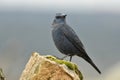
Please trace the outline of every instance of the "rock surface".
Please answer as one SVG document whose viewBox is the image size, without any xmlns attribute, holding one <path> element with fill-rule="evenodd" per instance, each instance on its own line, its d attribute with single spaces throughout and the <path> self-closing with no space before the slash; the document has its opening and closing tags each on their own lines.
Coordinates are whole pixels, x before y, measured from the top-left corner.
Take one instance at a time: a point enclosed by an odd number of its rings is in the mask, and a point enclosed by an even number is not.
<svg viewBox="0 0 120 80">
<path fill-rule="evenodd" d="M 83 78 L 81 72 L 80 72 L 75 64 L 71 62 L 63 60 L 56 59 L 55 57 L 51 56 L 42 56 L 38 54 L 40 53 L 34 52 L 26 65 L 25 69 L 24 69 L 20 78 L 20 80 L 82 80 Z"/>
</svg>

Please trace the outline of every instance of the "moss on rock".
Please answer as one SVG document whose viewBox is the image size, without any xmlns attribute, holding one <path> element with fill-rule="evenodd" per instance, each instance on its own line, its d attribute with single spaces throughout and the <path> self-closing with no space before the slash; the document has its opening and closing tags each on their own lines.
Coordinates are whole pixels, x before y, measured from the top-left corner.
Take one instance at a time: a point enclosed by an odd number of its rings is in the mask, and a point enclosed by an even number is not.
<svg viewBox="0 0 120 80">
<path fill-rule="evenodd" d="M 69 69 L 74 71 L 75 73 L 79 75 L 80 80 L 83 80 L 83 78 L 82 74 L 79 70 L 76 64 L 73 63 L 69 61 L 57 59 L 56 57 L 52 56 L 46 56 L 46 58 L 59 64 L 65 64 Z"/>
</svg>

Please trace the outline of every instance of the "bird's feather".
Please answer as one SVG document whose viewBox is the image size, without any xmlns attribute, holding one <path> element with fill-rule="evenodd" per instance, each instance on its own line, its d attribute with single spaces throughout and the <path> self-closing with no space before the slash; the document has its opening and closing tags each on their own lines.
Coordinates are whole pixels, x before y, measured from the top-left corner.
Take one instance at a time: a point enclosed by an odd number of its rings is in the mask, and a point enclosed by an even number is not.
<svg viewBox="0 0 120 80">
<path fill-rule="evenodd" d="M 86 53 L 84 46 L 81 41 L 76 34 L 72 28 L 67 25 L 64 25 L 62 29 L 64 30 L 62 30 L 65 36 L 74 46 L 75 47 L 79 50 L 81 51 L 79 52 Z"/>
<path fill-rule="evenodd" d="M 94 67 L 98 72 L 98 73 L 102 74 L 101 73 L 100 71 L 90 58 L 87 54 L 82 43 L 72 28 L 67 25 L 62 26 L 65 28 L 61 28 L 64 30 L 62 30 L 65 36 L 74 46 L 75 47 L 81 52 L 77 54 L 76 52 L 76 55 L 81 57 Z"/>
</svg>

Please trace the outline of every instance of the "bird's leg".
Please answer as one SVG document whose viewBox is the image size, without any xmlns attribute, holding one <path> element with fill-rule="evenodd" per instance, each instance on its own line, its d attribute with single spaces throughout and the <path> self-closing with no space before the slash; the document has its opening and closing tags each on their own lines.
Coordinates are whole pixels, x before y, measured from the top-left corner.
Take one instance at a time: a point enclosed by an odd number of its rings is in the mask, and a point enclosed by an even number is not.
<svg viewBox="0 0 120 80">
<path fill-rule="evenodd" d="M 72 55 L 67 55 L 62 58 L 63 59 L 67 57 L 70 56 L 70 61 L 69 59 L 70 63 L 72 59 Z"/>
<path fill-rule="evenodd" d="M 69 56 L 70 55 L 66 55 L 62 58 L 61 59 L 63 60 L 65 58 Z"/>
<path fill-rule="evenodd" d="M 70 60 L 69 61 L 73 60 L 72 59 L 72 56 L 70 55 L 65 55 L 64 57 L 60 58 L 57 57 L 57 58 L 62 60 L 67 57 L 70 56 Z M 56 57 L 56 56 L 55 55 L 55 57 Z"/>
<path fill-rule="evenodd" d="M 72 56 L 70 56 L 70 63 L 72 59 Z"/>
<path fill-rule="evenodd" d="M 55 57 L 61 60 L 62 60 L 67 57 L 71 55 L 65 55 L 64 57 L 60 58 L 54 55 L 53 56 Z"/>
</svg>

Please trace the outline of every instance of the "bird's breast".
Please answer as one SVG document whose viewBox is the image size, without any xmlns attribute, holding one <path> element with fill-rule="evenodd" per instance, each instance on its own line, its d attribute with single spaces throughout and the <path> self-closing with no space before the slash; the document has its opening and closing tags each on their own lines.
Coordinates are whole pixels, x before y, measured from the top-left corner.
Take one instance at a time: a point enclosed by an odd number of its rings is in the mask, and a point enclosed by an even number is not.
<svg viewBox="0 0 120 80">
<path fill-rule="evenodd" d="M 74 46 L 66 37 L 61 29 L 56 29 L 52 31 L 52 34 L 54 42 L 56 46 L 59 51 L 65 54 L 73 54 L 71 53 L 75 54 L 73 53 L 79 53 L 79 49 L 78 51 Z"/>
</svg>

